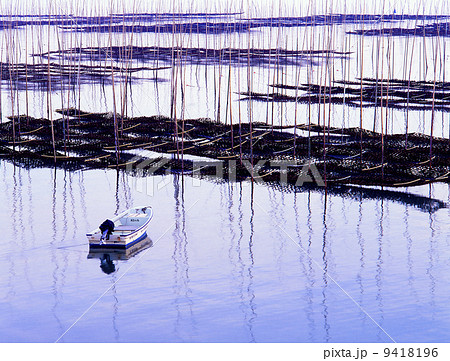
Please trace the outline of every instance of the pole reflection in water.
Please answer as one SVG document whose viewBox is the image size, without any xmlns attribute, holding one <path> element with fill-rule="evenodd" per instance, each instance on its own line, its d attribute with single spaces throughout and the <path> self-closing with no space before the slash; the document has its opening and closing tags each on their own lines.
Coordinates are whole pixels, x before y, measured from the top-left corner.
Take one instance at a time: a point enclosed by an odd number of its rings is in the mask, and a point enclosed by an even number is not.
<svg viewBox="0 0 450 361">
<path fill-rule="evenodd" d="M 277 270 L 280 281 L 284 279 L 286 276 L 283 272 L 283 268 L 284 262 L 283 257 L 286 250 L 286 239 L 285 234 L 282 233 L 282 229 L 286 229 L 286 219 L 284 199 L 284 192 L 278 192 L 274 187 L 268 187 L 268 198 L 270 202 L 270 210 L 268 213 L 273 220 L 275 226 L 272 231 L 273 233 L 273 239 L 276 240 L 274 247 L 277 253 L 276 257 L 277 259 Z M 281 205 L 277 198 L 278 194 L 281 198 Z"/>
<path fill-rule="evenodd" d="M 383 282 L 382 272 L 383 260 L 383 251 L 384 231 L 384 227 L 383 223 L 384 221 L 385 207 L 384 202 L 382 199 L 379 207 L 377 207 L 377 212 L 379 213 L 378 232 L 378 255 L 376 263 L 376 272 L 375 276 L 377 291 L 376 299 L 378 303 L 378 310 L 377 321 L 380 326 L 383 327 L 384 315 L 384 310 L 382 290 Z M 379 341 L 381 342 L 385 340 L 385 336 L 380 328 L 377 335 Z"/>
<path fill-rule="evenodd" d="M 73 189 L 73 184 L 75 183 L 73 175 L 73 173 L 69 172 L 68 175 L 69 178 L 68 183 L 68 189 L 70 201 L 70 209 L 71 219 L 70 223 L 73 228 L 73 231 L 71 237 L 73 239 L 75 239 L 78 232 L 78 228 L 77 217 L 76 218 L 77 211 L 75 201 L 75 197 Z"/>
<path fill-rule="evenodd" d="M 111 288 L 113 300 L 113 308 L 112 325 L 114 332 L 114 338 L 115 342 L 119 342 L 120 338 L 119 328 L 117 323 L 117 319 L 119 310 L 119 301 L 116 288 L 117 282 L 116 276 L 114 273 L 111 278 L 112 288 Z"/>
<path fill-rule="evenodd" d="M 306 309 L 307 311 L 307 317 L 309 321 L 310 337 L 310 341 L 316 341 L 316 336 L 315 332 L 316 328 L 314 319 L 313 315 L 314 303 L 313 297 L 315 286 L 315 276 L 313 264 L 312 253 L 312 240 L 313 236 L 312 219 L 311 194 L 308 190 L 307 209 L 307 221 L 308 237 L 307 254 L 308 276 L 308 286 L 307 291 L 308 295 L 307 302 L 308 304 Z"/>
<path fill-rule="evenodd" d="M 133 205 L 133 198 L 130 186 L 130 184 L 127 173 L 122 171 L 121 173 L 123 190 L 124 198 L 124 203 L 123 208 L 128 209 L 132 207 Z"/>
<path fill-rule="evenodd" d="M 311 272 L 312 270 L 311 252 L 310 248 L 311 244 L 310 223 L 308 229 L 309 238 L 307 246 L 306 242 L 302 242 L 301 227 L 300 222 L 301 218 L 298 208 L 298 193 L 294 192 L 294 203 L 295 227 L 297 238 L 297 242 L 302 249 L 306 249 L 306 256 L 304 252 L 299 252 L 299 263 L 302 270 L 302 274 L 306 281 L 305 284 L 305 297 L 307 301 L 307 304 L 305 308 L 306 317 L 308 321 L 308 341 L 313 342 L 314 340 L 314 328 L 315 330 L 313 314 L 313 291 L 312 286 L 314 282 Z M 308 194 L 307 207 L 308 210 L 307 215 L 307 226 L 311 219 L 310 194 Z"/>
<path fill-rule="evenodd" d="M 61 235 L 58 241 L 59 243 L 63 243 L 67 238 L 69 225 L 68 216 L 69 208 L 68 210 L 69 205 L 67 201 L 68 175 L 68 171 L 64 169 L 63 178 L 64 182 L 63 183 L 62 198 L 62 202 L 61 209 L 60 213 L 62 213 L 62 218 L 60 222 L 59 222 L 62 226 Z M 61 281 L 61 290 L 65 286 L 66 282 L 66 276 L 69 260 L 68 261 L 69 256 L 67 252 L 63 252 L 60 258 L 62 258 L 61 263 L 62 263 L 61 268 L 60 275 Z"/>
<path fill-rule="evenodd" d="M 28 170 L 26 170 L 27 176 L 27 180 L 28 184 L 27 189 L 28 197 L 27 202 L 28 200 L 28 206 L 26 212 L 27 214 L 28 212 L 27 224 L 27 228 L 29 232 L 29 238 L 31 248 L 36 246 L 36 236 L 35 232 L 33 214 L 34 210 L 33 205 L 33 194 L 32 187 L 31 172 L 28 168 Z"/>
<path fill-rule="evenodd" d="M 18 237 L 17 214 L 18 216 L 17 193 L 19 192 L 16 172 L 18 171 L 14 165 L 13 170 L 13 180 L 11 192 L 11 196 L 8 200 L 12 205 L 12 209 L 10 229 L 11 229 L 10 240 L 9 244 L 11 250 L 21 249 L 18 242 Z M 15 255 L 9 255 L 7 256 L 9 263 L 8 291 L 7 298 L 9 300 L 13 300 L 16 295 L 16 281 L 17 271 L 16 267 Z M 8 196 L 10 194 L 6 188 Z"/>
<path fill-rule="evenodd" d="M 410 290 L 410 294 L 415 303 L 418 304 L 419 302 L 419 294 L 417 289 L 416 289 L 414 280 L 416 279 L 416 275 L 414 270 L 413 251 L 413 239 L 410 232 L 409 217 L 410 210 L 408 206 L 406 206 L 404 215 L 403 220 L 405 228 L 403 235 L 405 239 L 406 243 L 406 262 L 408 270 L 408 285 Z"/>
<path fill-rule="evenodd" d="M 327 193 L 325 193 L 323 203 L 323 224 L 322 249 L 323 273 L 322 278 L 323 282 L 322 291 L 322 305 L 323 309 L 322 313 L 324 321 L 324 331 L 325 333 L 324 342 L 330 342 L 330 325 L 328 321 L 328 316 L 329 318 L 327 299 L 328 277 L 328 265 L 327 250 L 328 252 L 327 237 L 328 228 L 327 221 L 327 202 L 328 198 Z"/>
<path fill-rule="evenodd" d="M 254 218 L 255 214 L 254 207 L 254 183 L 252 180 L 251 184 L 250 219 L 249 221 L 250 225 L 250 235 L 248 245 L 248 254 L 250 263 L 247 268 L 248 281 L 247 292 L 247 296 L 249 305 L 249 309 L 250 313 L 246 319 L 251 339 L 250 342 L 255 342 L 255 340 L 253 328 L 253 324 L 256 319 L 257 315 L 256 311 L 255 294 L 253 288 L 253 270 L 255 263 L 253 252 L 253 239 L 255 230 L 254 229 Z"/>
<path fill-rule="evenodd" d="M 116 170 L 115 189 L 115 197 L 116 207 L 115 214 L 117 215 L 123 209 L 130 209 L 133 205 L 133 199 L 130 186 L 130 184 L 127 173 L 118 169 Z"/>
<path fill-rule="evenodd" d="M 240 247 L 244 233 L 242 222 L 243 217 L 242 208 L 242 193 L 239 191 L 237 226 L 239 235 L 236 235 L 234 224 L 233 206 L 234 196 L 234 186 L 229 184 L 227 188 L 228 192 L 228 205 L 227 209 L 228 217 L 228 224 L 230 235 L 230 243 L 228 251 L 228 257 L 231 264 L 232 265 L 231 274 L 233 278 L 233 285 L 235 285 L 238 293 L 239 293 L 240 305 L 240 309 L 242 310 L 244 318 L 244 322 L 246 325 L 246 305 L 244 299 L 244 264 L 242 260 Z"/>
<path fill-rule="evenodd" d="M 81 210 L 81 217 L 80 217 L 84 222 L 83 226 L 85 229 L 89 229 L 87 206 L 86 205 L 86 192 L 84 174 L 83 172 L 78 172 L 76 173 L 78 180 L 79 198 L 79 202 Z"/>
<path fill-rule="evenodd" d="M 67 195 L 68 179 L 67 181 L 68 174 L 67 170 L 64 170 L 63 179 L 62 201 L 62 221 L 61 219 L 62 227 L 62 232 L 61 239 L 66 239 L 68 230 L 67 208 L 68 204 L 67 203 Z"/>
<path fill-rule="evenodd" d="M 253 323 L 256 316 L 256 306 L 254 302 L 255 298 L 252 282 L 253 277 L 252 270 L 253 257 L 251 248 L 253 244 L 253 239 L 252 226 L 253 220 L 251 215 L 249 221 L 250 230 L 248 247 L 244 242 L 246 232 L 244 226 L 245 220 L 243 192 L 244 188 L 242 183 L 238 183 L 233 185 L 229 184 L 222 187 L 228 191 L 224 195 L 226 209 L 224 210 L 228 216 L 227 219 L 227 224 L 229 231 L 229 241 L 228 256 L 231 267 L 232 284 L 236 289 L 239 304 L 239 308 L 243 317 L 242 321 L 245 328 L 246 342 L 255 342 L 255 338 L 253 328 Z M 235 196 L 234 189 L 238 188 L 238 192 Z M 238 199 L 236 208 L 234 198 Z M 252 200 L 250 200 L 250 210 L 252 207 Z M 247 255 L 245 249 L 249 249 Z M 223 237 L 224 241 L 228 238 Z"/>
<path fill-rule="evenodd" d="M 438 253 L 436 251 L 437 245 L 436 239 L 438 238 L 439 232 L 436 228 L 435 223 L 435 214 L 431 213 L 429 215 L 429 225 L 430 231 L 429 246 L 428 257 L 429 263 L 426 271 L 430 281 L 429 291 L 430 295 L 430 304 L 433 311 L 432 312 L 431 318 L 435 319 L 436 315 L 434 310 L 436 309 L 436 301 L 435 297 L 436 287 L 436 280 L 434 268 L 435 268 L 435 264 L 439 257 Z M 430 184 L 430 198 L 432 195 L 432 189 Z"/>
<path fill-rule="evenodd" d="M 180 175 L 174 175 L 173 180 L 175 206 L 174 211 L 175 223 L 174 230 L 172 234 L 174 241 L 174 249 L 172 257 L 174 264 L 174 282 L 173 286 L 174 296 L 173 304 L 177 314 L 174 326 L 174 331 L 178 338 L 183 341 L 188 341 L 195 337 L 195 332 L 196 325 L 193 310 L 193 302 L 191 299 L 192 292 L 190 288 L 188 247 L 189 244 L 186 229 L 186 217 L 183 188 L 180 184 Z"/>
<path fill-rule="evenodd" d="M 365 240 L 362 231 L 361 227 L 363 224 L 362 199 L 361 197 L 358 203 L 358 220 L 356 226 L 356 235 L 358 240 L 358 244 L 360 249 L 360 255 L 359 259 L 360 263 L 358 273 L 356 277 L 359 288 L 359 304 L 364 310 L 364 279 L 365 273 L 364 275 L 365 265 Z M 367 317 L 361 310 L 360 315 L 363 320 Z"/>
<path fill-rule="evenodd" d="M 60 276 L 62 272 L 60 269 L 61 267 L 59 257 L 58 258 L 59 253 L 56 248 L 58 245 L 58 227 L 57 206 L 58 191 L 57 184 L 58 186 L 57 179 L 58 173 L 56 167 L 51 172 L 52 186 L 53 184 L 51 200 L 52 204 L 51 210 L 52 222 L 52 234 L 50 243 L 51 247 L 51 262 L 54 267 L 52 274 L 52 294 L 54 299 L 52 308 L 51 309 L 52 314 L 58 326 L 58 333 L 64 333 L 64 326 L 58 314 L 58 310 L 61 300 L 62 295 L 61 293 Z"/>
</svg>

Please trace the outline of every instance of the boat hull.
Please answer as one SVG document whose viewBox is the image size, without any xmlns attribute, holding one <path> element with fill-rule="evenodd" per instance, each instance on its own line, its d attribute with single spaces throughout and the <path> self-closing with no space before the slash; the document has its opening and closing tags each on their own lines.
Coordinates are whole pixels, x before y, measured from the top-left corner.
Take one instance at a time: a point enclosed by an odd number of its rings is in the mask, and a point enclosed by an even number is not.
<svg viewBox="0 0 450 361">
<path fill-rule="evenodd" d="M 105 254 L 108 254 L 110 260 L 127 260 L 133 257 L 144 250 L 149 248 L 153 246 L 152 240 L 147 236 L 147 237 L 138 242 L 137 242 L 125 249 L 123 248 L 99 247 L 89 247 L 89 253 L 87 258 L 91 259 L 93 258 L 97 258 L 101 259 L 104 258 Z"/>
<path fill-rule="evenodd" d="M 127 249 L 146 238 L 148 225 L 154 213 L 149 205 L 144 207 L 134 207 L 113 218 L 111 222 L 114 222 L 114 229 L 107 239 L 103 239 L 101 229 L 94 230 L 93 232 L 86 234 L 91 249 Z"/>
<path fill-rule="evenodd" d="M 146 230 L 140 235 L 136 238 L 132 237 L 126 237 L 126 239 L 120 239 L 115 241 L 112 239 L 108 240 L 104 240 L 103 243 L 100 243 L 100 240 L 89 240 L 89 247 L 92 249 L 127 249 L 132 246 L 141 241 L 147 237 Z"/>
</svg>

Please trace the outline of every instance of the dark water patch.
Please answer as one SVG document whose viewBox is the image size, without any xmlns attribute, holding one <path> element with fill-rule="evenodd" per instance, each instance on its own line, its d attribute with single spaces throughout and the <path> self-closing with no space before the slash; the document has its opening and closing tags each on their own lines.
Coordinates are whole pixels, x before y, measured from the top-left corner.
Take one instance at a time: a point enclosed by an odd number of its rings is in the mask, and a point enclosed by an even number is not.
<svg viewBox="0 0 450 361">
<path fill-rule="evenodd" d="M 306 62 L 316 64 L 321 59 L 327 59 L 332 58 L 336 59 L 347 58 L 351 53 L 328 50 L 312 50 L 298 51 L 282 49 L 266 49 L 252 48 L 248 49 L 228 48 L 217 49 L 181 47 L 142 47 L 134 46 L 116 47 L 104 47 L 98 48 L 94 47 L 76 48 L 68 49 L 62 52 L 58 51 L 54 51 L 49 53 L 35 54 L 46 57 L 50 55 L 54 59 L 93 61 L 104 61 L 105 58 L 117 61 L 123 61 L 138 60 L 142 62 L 163 62 L 171 65 L 175 62 L 186 64 L 212 65 L 216 64 L 249 66 L 304 65 Z"/>
<path fill-rule="evenodd" d="M 107 33 L 124 32 L 147 33 L 145 32 L 166 33 L 220 34 L 226 33 L 244 32 L 263 27 L 281 27 L 285 28 L 292 27 L 318 26 L 352 24 L 372 24 L 413 20 L 420 21 L 437 21 L 449 17 L 444 15 L 425 15 L 389 14 L 385 15 L 377 14 L 331 14 L 296 17 L 241 18 L 239 13 L 209 14 L 133 14 L 115 15 L 110 25 L 106 22 L 90 23 L 78 22 L 79 26 L 69 28 L 65 30 L 90 33 L 94 32 Z M 191 23 L 182 22 L 186 19 L 204 19 L 208 21 Z M 225 22 L 209 21 L 209 19 L 216 20 L 222 17 L 230 17 L 230 21 Z M 153 25 L 141 25 L 146 22 L 157 22 Z M 181 21 L 181 23 L 172 23 L 175 21 Z"/>
<path fill-rule="evenodd" d="M 439 36 L 446 37 L 450 36 L 450 23 L 446 22 L 441 23 L 436 23 L 424 25 L 420 25 L 414 28 L 402 28 L 398 27 L 392 28 L 372 29 L 364 30 L 356 30 L 348 32 L 350 34 L 362 35 L 367 36 L 409 36 L 430 37 L 434 37 Z"/>
<path fill-rule="evenodd" d="M 408 192 L 389 189 L 364 187 L 364 186 L 337 184 L 329 184 L 326 189 L 326 193 L 329 195 L 334 195 L 346 199 L 350 199 L 358 201 L 369 200 L 386 200 L 405 205 L 411 206 L 424 212 L 433 213 L 440 209 L 446 208 L 450 207 L 447 203 L 435 198 L 427 197 Z M 282 185 L 278 183 L 271 184 L 267 183 L 272 187 L 280 191 L 302 193 L 308 191 L 312 191 L 325 193 L 325 189 L 311 183 L 306 183 L 302 186 Z"/>
<path fill-rule="evenodd" d="M 247 92 L 241 92 L 240 94 L 244 96 L 239 99 L 242 101 L 250 101 L 269 102 L 295 102 L 303 104 L 344 104 L 352 106 L 354 105 L 356 101 L 359 101 L 359 98 L 354 96 L 354 97 L 349 96 L 345 97 L 333 96 L 324 95 L 323 92 L 319 95 L 313 94 L 292 96 L 276 92 L 269 93 Z"/>
<path fill-rule="evenodd" d="M 242 100 L 252 100 L 264 102 L 294 102 L 310 104 L 344 104 L 353 107 L 373 108 L 381 106 L 399 110 L 420 111 L 431 111 L 450 112 L 450 82 L 411 81 L 395 79 L 382 79 L 364 78 L 360 81 L 336 81 L 334 86 L 325 86 L 317 84 L 300 84 L 296 86 L 281 84 L 272 85 L 271 88 L 287 90 L 299 90 L 298 94 L 294 96 L 276 92 L 261 93 L 253 92 L 241 92 Z"/>
<path fill-rule="evenodd" d="M 113 66 L 85 65 L 77 63 L 71 64 L 60 64 L 52 62 L 48 63 L 29 64 L 23 63 L 16 64 L 6 63 L 0 63 L 1 74 L 1 78 L 7 86 L 20 90 L 39 90 L 46 91 L 50 90 L 54 91 L 71 89 L 84 84 L 110 84 L 112 75 L 114 72 L 115 79 L 129 82 L 133 82 L 135 78 L 132 75 L 141 71 L 148 70 L 160 70 L 167 69 L 167 67 L 150 68 L 148 67 L 132 67 L 128 66 L 124 67 Z M 46 53 L 41 56 L 46 57 Z"/>
<path fill-rule="evenodd" d="M 46 14 L 40 15 L 0 15 L 0 30 L 20 28 L 27 26 L 57 26 L 61 27 L 65 30 L 80 31 L 80 29 L 101 29 L 103 26 L 115 28 L 119 23 L 123 25 L 128 22 L 138 23 L 142 23 L 160 21 L 184 21 L 188 19 L 215 19 L 226 18 L 238 15 L 238 13 L 142 13 L 137 14 L 127 13 L 122 14 L 113 14 L 106 16 L 75 16 L 70 14 L 50 15 Z"/>
<path fill-rule="evenodd" d="M 83 17 L 68 15 L 26 15 L 22 16 L 14 15 L 13 19 L 9 16 L 4 16 L 0 18 L 0 30 L 21 28 L 27 26 L 54 26 L 71 27 L 84 25 L 89 26 L 104 24 L 108 24 L 121 22 L 122 18 L 113 18 L 108 16 L 100 17 Z"/>
<path fill-rule="evenodd" d="M 406 192 L 391 190 L 344 185 L 330 186 L 330 193 L 357 200 L 363 199 L 376 200 L 390 200 L 390 201 L 406 205 L 410 205 L 425 212 L 432 213 L 440 209 L 449 207 L 446 203 L 438 199 L 434 199 L 430 197 L 426 197 Z"/>
<path fill-rule="evenodd" d="M 218 34 L 240 32 L 247 32 L 252 28 L 258 26 L 243 22 L 241 23 L 236 22 L 232 23 L 224 22 L 220 23 L 214 22 L 197 22 L 195 23 L 167 24 L 145 25 L 124 25 L 110 25 L 88 26 L 72 28 L 65 28 L 66 31 L 73 31 L 87 33 L 151 33 L 172 33 L 203 34 Z"/>
<path fill-rule="evenodd" d="M 279 17 L 257 18 L 247 19 L 246 21 L 251 22 L 254 27 L 286 27 L 309 26 L 337 25 L 348 24 L 364 24 L 407 21 L 415 20 L 420 21 L 436 21 L 440 19 L 447 19 L 449 15 L 423 15 L 391 14 L 327 14 L 325 15 L 319 15 L 300 17 Z"/>
<path fill-rule="evenodd" d="M 151 22 L 168 21 L 166 22 L 175 21 L 183 21 L 195 19 L 215 19 L 232 18 L 237 16 L 242 13 L 230 12 L 225 12 L 219 13 L 215 12 L 207 13 L 203 12 L 193 13 L 172 13 L 162 12 L 160 13 L 120 13 L 112 14 L 111 17 L 115 22 L 133 22 L 142 23 Z"/>
</svg>

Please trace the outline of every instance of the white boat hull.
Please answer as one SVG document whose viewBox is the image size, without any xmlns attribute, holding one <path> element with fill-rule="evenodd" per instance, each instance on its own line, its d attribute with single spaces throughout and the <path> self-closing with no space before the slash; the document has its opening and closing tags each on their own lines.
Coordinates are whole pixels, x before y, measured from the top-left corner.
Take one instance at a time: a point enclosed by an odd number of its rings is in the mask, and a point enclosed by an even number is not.
<svg viewBox="0 0 450 361">
<path fill-rule="evenodd" d="M 99 248 L 118 249 L 126 249 L 134 245 L 147 237 L 147 233 L 148 225 L 153 215 L 152 208 L 148 206 L 144 207 L 134 207 L 124 212 L 112 219 L 115 225 L 113 233 L 107 239 L 102 239 L 102 232 L 98 229 L 90 233 L 86 234 L 91 249 Z"/>
</svg>

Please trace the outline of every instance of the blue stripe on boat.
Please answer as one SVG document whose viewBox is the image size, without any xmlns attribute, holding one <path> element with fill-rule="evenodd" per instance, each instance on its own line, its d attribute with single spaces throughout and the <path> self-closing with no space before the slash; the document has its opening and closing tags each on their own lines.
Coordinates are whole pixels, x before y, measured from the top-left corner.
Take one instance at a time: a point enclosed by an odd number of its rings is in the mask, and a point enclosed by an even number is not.
<svg viewBox="0 0 450 361">
<path fill-rule="evenodd" d="M 147 237 L 147 233 L 145 231 L 142 235 L 135 240 L 125 245 L 123 243 L 122 245 L 118 244 L 101 244 L 103 245 L 97 244 L 91 244 L 88 246 L 92 249 L 127 249 L 132 246 L 141 241 Z"/>
</svg>

